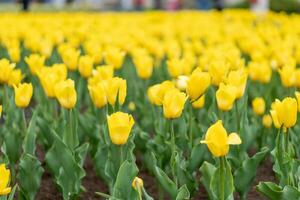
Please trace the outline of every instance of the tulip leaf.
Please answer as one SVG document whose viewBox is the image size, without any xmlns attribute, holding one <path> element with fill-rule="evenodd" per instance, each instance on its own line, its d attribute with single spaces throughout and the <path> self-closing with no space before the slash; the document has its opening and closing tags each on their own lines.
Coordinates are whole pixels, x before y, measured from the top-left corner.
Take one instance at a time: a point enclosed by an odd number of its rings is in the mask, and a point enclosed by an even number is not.
<svg viewBox="0 0 300 200">
<path fill-rule="evenodd" d="M 253 156 L 252 157 L 245 160 L 243 162 L 241 167 L 237 169 L 234 175 L 234 180 L 235 188 L 240 195 L 242 196 L 246 195 L 250 188 L 255 177 L 256 173 L 256 171 L 259 165 L 263 160 L 269 151 L 268 147 L 263 147 L 260 152 L 258 152 Z"/>
<path fill-rule="evenodd" d="M 124 161 L 119 170 L 117 176 L 115 183 L 113 187 L 113 191 L 112 196 L 116 198 L 127 200 L 131 200 L 130 196 L 133 190 L 132 183 L 134 179 L 137 175 L 138 171 L 138 169 L 135 163 L 134 162 Z"/>
<path fill-rule="evenodd" d="M 18 180 L 20 187 L 20 195 L 25 199 L 30 200 L 34 200 L 37 192 L 40 186 L 41 178 L 44 171 L 39 160 L 34 156 L 29 154 L 26 154 L 20 159 Z"/>
<path fill-rule="evenodd" d="M 231 172 L 231 168 L 227 161 L 225 157 L 221 157 L 220 160 L 219 166 L 217 168 L 214 172 L 213 176 L 212 176 L 210 184 L 210 188 L 214 197 L 214 199 L 227 199 L 231 197 L 229 196 L 232 196 L 234 189 L 233 181 L 233 177 Z"/>
<path fill-rule="evenodd" d="M 166 191 L 170 194 L 174 200 L 177 194 L 177 187 L 176 185 L 168 176 L 163 170 L 156 166 L 155 168 L 154 166 L 154 173 L 156 177 L 160 184 L 164 189 Z"/>
<path fill-rule="evenodd" d="M 276 184 L 271 182 L 260 182 L 258 186 L 257 185 L 257 190 L 262 194 L 268 198 L 272 200 L 284 200 L 299 199 L 300 197 L 300 191 L 295 188 L 296 187 L 288 186 L 288 185 L 283 188 Z"/>
<path fill-rule="evenodd" d="M 33 115 L 29 124 L 25 138 L 23 142 L 23 147 L 24 153 L 28 153 L 29 154 L 34 155 L 35 151 L 35 147 L 36 147 L 35 143 L 36 137 L 36 133 L 35 135 L 36 127 L 37 113 L 36 111 Z"/>
<path fill-rule="evenodd" d="M 210 188 L 210 184 L 215 171 L 216 171 L 216 167 L 210 163 L 204 161 L 201 167 L 200 168 L 201 176 L 200 181 L 205 188 L 211 200 L 212 198 L 213 200 L 213 195 L 211 190 Z"/>
<path fill-rule="evenodd" d="M 190 198 L 190 193 L 186 185 L 183 185 L 183 186 L 179 188 L 176 198 L 176 200 L 189 200 Z"/>
<path fill-rule="evenodd" d="M 199 167 L 202 162 L 204 158 L 205 148 L 206 148 L 205 145 L 203 145 L 199 143 L 200 144 L 195 145 L 192 150 L 190 159 L 189 160 L 189 171 L 191 172 L 195 171 Z"/>
</svg>

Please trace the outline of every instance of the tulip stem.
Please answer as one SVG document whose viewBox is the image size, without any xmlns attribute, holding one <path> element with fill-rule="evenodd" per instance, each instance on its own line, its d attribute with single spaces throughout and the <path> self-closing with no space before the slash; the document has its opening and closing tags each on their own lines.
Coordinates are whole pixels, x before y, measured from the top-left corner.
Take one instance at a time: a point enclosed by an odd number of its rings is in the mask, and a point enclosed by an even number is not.
<svg viewBox="0 0 300 200">
<path fill-rule="evenodd" d="M 190 146 L 191 151 L 193 147 L 193 132 L 192 127 L 193 129 L 192 125 L 193 119 L 193 113 L 192 106 L 190 106 L 189 113 L 189 132 Z"/>
<path fill-rule="evenodd" d="M 220 186 L 219 190 L 220 189 L 219 193 L 220 195 L 220 199 L 223 200 L 224 200 L 224 171 L 225 167 L 224 158 L 226 157 L 220 157 L 220 175 L 219 173 L 220 179 Z"/>
<path fill-rule="evenodd" d="M 122 164 L 124 159 L 123 150 L 123 145 L 121 145 L 119 146 L 120 152 L 120 164 L 119 168 L 120 168 Z"/>
<path fill-rule="evenodd" d="M 172 119 L 171 122 L 171 149 L 172 147 L 171 152 L 172 150 L 171 158 L 171 162 L 172 176 L 175 182 L 175 183 L 177 187 L 177 178 L 175 172 L 175 157 L 176 145 L 175 140 L 174 127 L 174 123 Z"/>
<path fill-rule="evenodd" d="M 288 153 L 289 139 L 289 128 L 287 128 L 287 130 L 285 134 L 285 151 L 288 155 L 289 151 Z"/>
</svg>

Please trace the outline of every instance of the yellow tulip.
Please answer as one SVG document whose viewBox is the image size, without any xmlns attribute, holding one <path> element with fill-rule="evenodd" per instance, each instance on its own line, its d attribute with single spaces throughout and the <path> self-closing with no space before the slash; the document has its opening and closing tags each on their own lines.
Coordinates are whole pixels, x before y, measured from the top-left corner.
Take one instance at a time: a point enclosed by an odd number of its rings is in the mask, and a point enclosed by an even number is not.
<svg viewBox="0 0 300 200">
<path fill-rule="evenodd" d="M 10 78 L 11 73 L 13 70 L 15 66 L 15 64 L 12 64 L 8 62 L 10 61 L 4 58 L 0 60 L 0 83 L 8 83 L 8 82 Z"/>
<path fill-rule="evenodd" d="M 273 122 L 276 128 L 284 127 L 287 128 L 293 127 L 295 125 L 297 118 L 297 102 L 295 98 L 287 97 L 281 102 L 280 100 L 276 99 L 275 102 L 272 103 L 270 112 L 273 120 Z"/>
<path fill-rule="evenodd" d="M 181 75 L 183 74 L 184 66 L 184 60 L 182 59 L 177 58 L 173 58 L 173 59 L 167 61 L 168 71 L 171 77 L 176 78 Z"/>
<path fill-rule="evenodd" d="M 234 102 L 236 98 L 236 89 L 235 87 L 230 85 L 226 85 L 222 83 L 221 83 L 219 88 L 216 93 L 216 97 L 218 108 L 223 111 L 228 111 L 232 109 Z"/>
<path fill-rule="evenodd" d="M 258 115 L 260 115 L 264 114 L 265 110 L 265 103 L 264 99 L 260 97 L 256 97 L 252 102 L 253 111 Z"/>
<path fill-rule="evenodd" d="M 32 97 L 33 93 L 33 88 L 31 83 L 24 83 L 22 84 L 17 85 L 19 86 L 14 85 L 15 101 L 16 106 L 22 108 L 24 108 L 28 106 Z"/>
<path fill-rule="evenodd" d="M 199 98 L 207 89 L 210 85 L 211 81 L 211 77 L 210 77 L 209 73 L 205 72 L 201 72 L 199 69 L 195 69 L 197 70 L 194 70 L 190 77 L 187 85 L 187 89 L 186 91 L 189 96 L 189 97 L 191 100 L 195 100 Z"/>
<path fill-rule="evenodd" d="M 3 108 L 2 104 L 1 106 L 0 104 L 0 118 L 2 116 Z"/>
<path fill-rule="evenodd" d="M 211 81 L 213 85 L 218 86 L 219 86 L 220 83 L 226 79 L 227 74 L 229 70 L 229 66 L 226 62 L 219 60 L 215 60 L 217 61 L 212 61 L 210 65 L 209 66 L 208 71 L 211 77 Z"/>
<path fill-rule="evenodd" d="M 287 87 L 291 87 L 295 86 L 296 82 L 296 77 L 295 68 L 291 66 L 286 66 L 282 67 L 282 69 L 279 69 L 279 72 L 281 80 L 283 86 Z"/>
<path fill-rule="evenodd" d="M 104 82 L 98 82 L 98 84 L 90 86 L 89 84 L 88 88 L 90 96 L 94 104 L 97 108 L 100 108 L 106 105 L 107 103 L 107 99 L 106 94 L 105 87 L 103 83 Z"/>
<path fill-rule="evenodd" d="M 98 80 L 106 80 L 113 77 L 114 73 L 114 68 L 112 66 L 108 65 L 100 65 L 102 66 L 97 66 L 95 70 L 94 69 L 92 73 L 95 78 L 96 76 Z"/>
<path fill-rule="evenodd" d="M 173 89 L 175 89 L 175 86 L 173 82 L 166 80 L 168 81 L 165 81 L 160 84 L 159 85 L 158 90 L 156 96 L 156 101 L 155 105 L 162 105 L 163 103 L 164 97 L 166 93 L 167 92 Z"/>
<path fill-rule="evenodd" d="M 229 85 L 236 87 L 236 93 L 237 91 L 236 97 L 237 99 L 241 98 L 244 94 L 246 86 L 247 80 L 247 73 L 244 68 L 239 70 L 229 72 L 228 77 L 227 75 L 226 83 Z"/>
<path fill-rule="evenodd" d="M 80 51 L 79 51 L 74 48 L 67 48 L 66 50 L 65 48 L 65 52 L 64 50 L 61 55 L 62 57 L 63 62 L 66 64 L 69 70 L 74 71 L 77 69 L 78 61 L 80 55 Z"/>
<path fill-rule="evenodd" d="M 298 112 L 300 112 L 300 92 L 296 91 L 295 94 L 297 100 L 298 106 Z"/>
<path fill-rule="evenodd" d="M 57 75 L 58 80 L 65 80 L 67 77 L 67 71 L 68 73 L 67 69 L 68 70 L 66 65 L 61 63 L 57 64 L 52 65 L 51 69 L 50 67 L 51 71 Z"/>
<path fill-rule="evenodd" d="M 270 81 L 272 74 L 272 70 L 268 63 L 264 62 L 250 62 L 248 66 L 249 76 L 251 79 L 255 81 L 259 81 L 263 83 L 268 83 Z"/>
<path fill-rule="evenodd" d="M 155 105 L 161 105 L 161 102 L 158 96 L 158 92 L 160 88 L 160 84 L 156 84 L 148 88 L 147 93 L 148 98 L 150 102 L 151 103 Z"/>
<path fill-rule="evenodd" d="M 238 134 L 236 133 L 232 133 L 228 135 L 226 129 L 224 128 L 221 120 L 218 120 L 216 123 L 209 127 L 207 131 L 205 136 L 205 140 L 202 140 L 201 143 L 203 143 L 207 144 L 209 151 L 216 157 L 221 157 L 227 155 L 229 151 L 229 145 L 237 145 L 241 144 L 241 140 Z"/>
<path fill-rule="evenodd" d="M 11 187 L 8 187 L 10 176 L 10 170 L 6 169 L 5 164 L 1 164 L 0 167 L 0 196 L 3 196 L 9 194 L 11 191 Z"/>
<path fill-rule="evenodd" d="M 137 73 L 138 76 L 142 79 L 149 79 L 151 77 L 153 70 L 153 60 L 150 56 L 146 55 L 145 56 L 141 56 L 137 57 L 134 58 L 133 61 L 134 62 Z"/>
<path fill-rule="evenodd" d="M 177 89 L 174 89 L 167 91 L 165 95 L 164 94 L 163 105 L 163 110 L 165 118 L 170 119 L 174 119 L 180 117 L 184 108 L 184 107 L 187 97 L 185 93 L 181 92 Z"/>
<path fill-rule="evenodd" d="M 205 102 L 205 94 L 202 95 L 202 96 L 195 101 L 193 102 L 192 103 L 193 108 L 198 109 L 202 108 L 204 106 Z"/>
<path fill-rule="evenodd" d="M 44 66 L 45 57 L 43 56 L 38 55 L 40 54 L 30 54 L 30 55 L 25 57 L 24 60 L 28 66 L 31 72 L 31 73 L 35 75 L 37 73 L 38 69 Z"/>
<path fill-rule="evenodd" d="M 105 81 L 104 81 L 107 98 L 109 104 L 111 105 L 115 105 L 118 96 L 118 102 L 121 106 L 125 101 L 125 100 L 127 92 L 127 85 L 126 80 L 118 77 L 112 77 L 114 78 L 110 78 Z"/>
<path fill-rule="evenodd" d="M 10 79 L 9 77 L 8 84 L 10 86 L 17 85 L 22 82 L 23 76 L 22 71 L 19 69 L 14 69 L 10 74 Z"/>
<path fill-rule="evenodd" d="M 189 77 L 184 75 L 180 75 L 175 81 L 176 88 L 177 88 L 181 91 L 185 91 L 187 89 Z"/>
<path fill-rule="evenodd" d="M 121 145 L 126 144 L 127 141 L 129 137 L 129 135 L 134 124 L 134 120 L 132 116 L 126 113 L 121 112 L 117 112 L 112 114 L 107 117 L 107 121 L 109 130 L 109 133 L 112 143 L 116 145 Z"/>
<path fill-rule="evenodd" d="M 81 56 L 79 59 L 79 61 L 78 70 L 82 77 L 86 78 L 90 76 L 92 73 L 94 61 L 93 57 L 92 57 L 88 55 L 84 55 L 86 56 Z"/>
<path fill-rule="evenodd" d="M 138 190 L 138 188 L 142 188 L 144 186 L 143 181 L 141 178 L 137 177 L 135 177 L 132 183 L 132 187 L 136 190 Z"/>
<path fill-rule="evenodd" d="M 272 117 L 268 114 L 267 114 L 263 116 L 262 121 L 264 127 L 269 128 L 272 126 Z"/>
<path fill-rule="evenodd" d="M 74 107 L 76 103 L 77 99 L 77 93 L 76 93 L 74 81 L 72 79 L 69 79 L 58 82 L 55 86 L 55 96 L 58 100 L 61 106 L 67 109 L 70 109 Z"/>
<path fill-rule="evenodd" d="M 120 69 L 122 66 L 125 55 L 125 52 L 117 48 L 113 47 L 109 48 L 105 51 L 104 56 L 106 64 L 110 65 L 114 67 L 114 69 Z"/>
<path fill-rule="evenodd" d="M 18 46 L 13 46 L 15 47 L 10 47 L 7 49 L 8 51 L 9 56 L 12 61 L 13 62 L 18 63 L 20 60 L 21 56 L 20 47 Z"/>
</svg>

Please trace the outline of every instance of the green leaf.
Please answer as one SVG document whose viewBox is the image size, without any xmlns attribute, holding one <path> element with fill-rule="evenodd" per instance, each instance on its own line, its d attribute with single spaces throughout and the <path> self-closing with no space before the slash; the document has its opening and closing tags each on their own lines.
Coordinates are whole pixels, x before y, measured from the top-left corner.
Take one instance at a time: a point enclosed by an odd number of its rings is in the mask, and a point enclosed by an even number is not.
<svg viewBox="0 0 300 200">
<path fill-rule="evenodd" d="M 21 196 L 25 199 L 30 200 L 34 200 L 36 194 L 39 189 L 41 181 L 41 178 L 44 171 L 39 160 L 36 157 L 29 154 L 25 154 L 21 159 L 19 166 L 19 173 L 18 177 L 20 188 Z"/>
<path fill-rule="evenodd" d="M 242 196 L 246 195 L 250 188 L 255 177 L 256 173 L 256 171 L 259 165 L 269 151 L 270 150 L 266 147 L 263 147 L 260 152 L 257 153 L 253 156 L 252 157 L 245 160 L 243 162 L 241 167 L 237 169 L 234 175 L 234 180 L 235 188 L 239 193 Z"/>
<path fill-rule="evenodd" d="M 200 169 L 201 175 L 200 181 L 205 188 L 211 200 L 212 198 L 213 200 L 213 194 L 211 190 L 210 189 L 210 183 L 215 171 L 216 171 L 216 167 L 210 163 L 204 161 Z"/>
<path fill-rule="evenodd" d="M 220 163 L 218 167 L 215 171 L 212 177 L 210 184 L 210 189 L 211 189 L 214 196 L 214 199 L 222 199 L 224 200 L 228 198 L 232 195 L 234 190 L 233 179 L 230 166 L 229 165 L 225 157 L 221 157 L 220 159 Z"/>
<path fill-rule="evenodd" d="M 199 167 L 202 162 L 204 157 L 205 149 L 206 148 L 205 145 L 198 144 L 194 146 L 192 150 L 191 157 L 189 160 L 189 171 L 191 172 L 195 171 Z"/>
<path fill-rule="evenodd" d="M 155 168 L 154 166 L 154 173 L 157 179 L 161 185 L 164 189 L 166 191 L 170 194 L 174 200 L 177 194 L 177 187 L 176 185 L 168 176 L 163 170 L 156 166 Z"/>
<path fill-rule="evenodd" d="M 137 175 L 138 171 L 138 169 L 135 163 L 126 161 L 124 161 L 119 170 L 118 173 L 113 189 L 113 193 L 112 196 L 117 198 L 127 200 L 131 200 L 130 197 L 131 191 L 135 189 L 132 188 L 132 183 L 134 179 Z"/>
<path fill-rule="evenodd" d="M 186 185 L 183 185 L 183 186 L 179 188 L 176 198 L 176 200 L 189 200 L 190 198 L 190 194 L 188 189 Z"/>
<path fill-rule="evenodd" d="M 24 153 L 30 154 L 32 155 L 36 154 L 35 153 L 36 144 L 35 146 L 36 137 L 36 126 L 37 116 L 37 112 L 34 112 L 34 113 L 30 121 L 25 138 L 23 142 L 23 147 Z"/>
<path fill-rule="evenodd" d="M 257 190 L 262 194 L 268 198 L 272 200 L 286 200 L 299 199 L 300 197 L 300 191 L 295 188 L 296 187 L 289 186 L 285 186 L 283 189 L 278 185 L 274 183 L 270 182 L 260 182 L 258 186 L 257 185 Z"/>
</svg>

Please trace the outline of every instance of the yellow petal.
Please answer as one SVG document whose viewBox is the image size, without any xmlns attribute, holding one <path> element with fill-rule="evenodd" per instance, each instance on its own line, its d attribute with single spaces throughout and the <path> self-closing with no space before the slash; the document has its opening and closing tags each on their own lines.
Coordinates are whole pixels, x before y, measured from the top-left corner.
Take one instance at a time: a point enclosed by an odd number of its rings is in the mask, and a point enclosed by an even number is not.
<svg viewBox="0 0 300 200">
<path fill-rule="evenodd" d="M 229 135 L 227 139 L 227 144 L 233 145 L 237 145 L 242 143 L 242 142 L 238 134 L 236 133 L 233 133 L 229 134 Z"/>
</svg>

